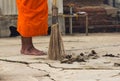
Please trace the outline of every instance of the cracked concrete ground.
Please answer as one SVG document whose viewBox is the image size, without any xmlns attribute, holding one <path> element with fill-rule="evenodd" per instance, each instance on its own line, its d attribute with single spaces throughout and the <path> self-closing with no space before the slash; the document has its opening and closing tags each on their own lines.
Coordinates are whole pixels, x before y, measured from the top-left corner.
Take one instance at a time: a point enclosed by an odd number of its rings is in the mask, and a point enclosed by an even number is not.
<svg viewBox="0 0 120 81">
<path fill-rule="evenodd" d="M 120 57 L 102 57 L 102 55 L 109 54 L 117 55 L 120 54 L 120 33 L 99 33 L 95 34 L 89 34 L 89 36 L 81 35 L 83 34 L 78 34 L 71 36 L 63 36 L 64 45 L 66 52 L 66 53 L 70 53 L 79 54 L 82 52 L 84 53 L 89 52 L 92 50 L 95 50 L 98 54 L 100 57 L 101 58 L 87 60 L 87 62 L 75 62 L 72 64 L 62 64 L 58 61 L 49 60 L 47 57 L 47 55 L 45 56 L 32 56 L 22 55 L 19 53 L 20 47 L 20 37 L 10 38 L 0 38 L 0 81 L 120 81 L 120 66 L 114 66 L 114 63 L 116 63 L 120 64 Z M 35 37 L 33 38 L 34 44 L 37 48 L 47 52 L 48 51 L 49 41 L 50 36 L 44 36 L 42 37 Z"/>
</svg>

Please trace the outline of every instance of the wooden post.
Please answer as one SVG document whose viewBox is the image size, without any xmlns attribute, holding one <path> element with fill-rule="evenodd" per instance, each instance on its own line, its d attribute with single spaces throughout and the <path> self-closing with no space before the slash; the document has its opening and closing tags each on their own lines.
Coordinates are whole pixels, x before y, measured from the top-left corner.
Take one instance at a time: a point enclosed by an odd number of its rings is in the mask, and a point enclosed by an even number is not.
<svg viewBox="0 0 120 81">
<path fill-rule="evenodd" d="M 87 13 L 85 14 L 86 18 L 86 25 L 85 23 L 86 27 L 86 36 L 88 36 L 88 14 Z"/>
<path fill-rule="evenodd" d="M 70 27 L 69 32 L 70 30 L 70 34 L 72 34 L 72 16 L 70 16 L 69 19 Z"/>
</svg>

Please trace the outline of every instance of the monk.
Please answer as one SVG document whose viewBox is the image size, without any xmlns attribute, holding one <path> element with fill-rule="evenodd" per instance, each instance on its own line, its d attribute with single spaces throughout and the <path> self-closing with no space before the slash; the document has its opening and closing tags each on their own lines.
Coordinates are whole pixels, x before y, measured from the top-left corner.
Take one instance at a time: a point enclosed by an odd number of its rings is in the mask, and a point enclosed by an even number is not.
<svg viewBox="0 0 120 81">
<path fill-rule="evenodd" d="M 18 22 L 17 31 L 20 33 L 21 37 L 21 41 L 22 45 L 21 48 L 21 52 L 22 54 L 31 55 L 42 55 L 46 54 L 44 52 L 39 50 L 35 48 L 33 44 L 32 37 L 35 36 L 47 35 L 48 27 L 48 7 L 47 0 L 17 0 L 18 14 Z"/>
</svg>

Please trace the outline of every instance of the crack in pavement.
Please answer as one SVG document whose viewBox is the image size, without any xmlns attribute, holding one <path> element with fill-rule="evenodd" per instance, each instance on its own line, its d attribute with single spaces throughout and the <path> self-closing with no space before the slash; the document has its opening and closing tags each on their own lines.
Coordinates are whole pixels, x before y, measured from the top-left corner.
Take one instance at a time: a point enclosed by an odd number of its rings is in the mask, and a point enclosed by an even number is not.
<svg viewBox="0 0 120 81">
<path fill-rule="evenodd" d="M 55 81 L 56 81 L 51 75 L 49 71 L 40 69 L 30 66 L 30 64 L 38 64 L 39 63 L 48 65 L 50 68 L 58 69 L 62 69 L 59 71 L 70 70 L 82 70 L 82 68 L 70 68 L 56 67 L 51 65 L 51 64 L 44 62 L 26 62 L 20 61 L 16 61 L 5 59 L 0 59 L 0 61 L 8 62 L 13 63 L 17 63 L 24 64 L 28 67 L 32 69 L 38 70 L 39 71 L 43 71 L 47 73 L 47 74 L 43 76 L 38 76 L 40 75 L 36 76 L 33 77 L 48 77 L 50 80 Z M 110 77 L 115 77 L 120 76 L 120 73 L 117 74 Z M 91 69 L 95 69 L 95 68 L 90 67 L 92 68 Z M 96 81 L 101 81 L 97 79 Z M 108 69 L 109 68 L 105 69 L 108 70 Z M 96 70 L 100 70 L 98 69 L 96 69 Z M 90 71 L 90 68 L 88 68 L 89 69 Z M 87 71 L 87 68 L 86 69 Z"/>
<path fill-rule="evenodd" d="M 43 64 L 47 64 L 49 67 L 57 69 L 65 69 L 62 67 L 56 67 L 51 65 L 51 64 L 43 62 L 29 62 L 17 61 L 10 60 L 4 59 L 0 59 L 0 61 L 2 61 L 14 63 L 19 63 L 27 65 L 30 67 L 32 67 L 28 65 L 32 64 L 36 64 L 39 63 Z M 36 67 L 35 69 L 37 69 Z"/>
<path fill-rule="evenodd" d="M 31 67 L 30 64 L 34 64 L 35 63 L 32 63 L 28 64 L 28 67 L 32 69 L 36 69 L 40 71 L 43 71 L 49 74 L 46 75 L 41 77 L 49 77 L 52 81 L 56 81 L 57 80 L 53 79 L 49 73 L 50 72 L 45 71 L 47 70 L 42 70 L 37 68 Z M 39 61 L 38 63 L 40 63 Z M 45 62 L 44 64 L 46 64 Z"/>
<path fill-rule="evenodd" d="M 37 68 L 34 68 L 28 65 L 33 64 L 35 63 L 24 62 L 22 61 L 16 61 L 4 59 L 0 59 L 0 61 L 8 62 L 13 63 L 17 63 L 24 64 L 28 67 L 32 69 L 38 70 L 39 71 L 43 71 L 47 73 L 47 74 L 43 76 L 39 76 L 40 77 L 48 77 L 53 81 L 57 81 L 55 80 L 54 80 L 46 70 L 42 70 Z M 34 62 L 37 63 L 43 63 L 41 62 Z M 34 76 L 37 77 L 38 77 L 38 76 Z M 46 64 L 46 63 L 45 62 L 45 64 Z"/>
<path fill-rule="evenodd" d="M 28 62 L 18 61 L 9 60 L 5 59 L 0 59 L 0 61 L 10 62 L 12 63 L 16 63 L 27 64 L 25 65 L 30 64 Z"/>
</svg>

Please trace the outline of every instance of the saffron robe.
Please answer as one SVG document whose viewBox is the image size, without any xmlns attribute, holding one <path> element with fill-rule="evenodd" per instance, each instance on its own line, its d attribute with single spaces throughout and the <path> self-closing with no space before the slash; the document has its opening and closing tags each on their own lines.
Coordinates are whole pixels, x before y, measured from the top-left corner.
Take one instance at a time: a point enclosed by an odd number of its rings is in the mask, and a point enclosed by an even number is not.
<svg viewBox="0 0 120 81">
<path fill-rule="evenodd" d="M 17 1 L 18 13 L 18 19 L 17 30 L 21 35 L 21 36 L 25 37 L 29 37 L 42 35 L 46 35 L 48 30 L 48 7 L 47 0 L 17 0 L 16 3 Z"/>
</svg>

